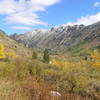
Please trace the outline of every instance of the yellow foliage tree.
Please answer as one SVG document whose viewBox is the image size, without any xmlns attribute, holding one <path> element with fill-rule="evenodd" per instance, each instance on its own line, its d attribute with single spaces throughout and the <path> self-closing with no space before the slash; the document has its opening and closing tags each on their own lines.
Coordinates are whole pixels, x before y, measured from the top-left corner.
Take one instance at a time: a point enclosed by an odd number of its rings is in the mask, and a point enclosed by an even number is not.
<svg viewBox="0 0 100 100">
<path fill-rule="evenodd" d="M 6 54 L 4 45 L 1 43 L 0 44 L 0 59 L 5 59 L 6 58 Z"/>
<path fill-rule="evenodd" d="M 91 56 L 92 56 L 93 60 L 93 64 L 92 62 L 93 67 L 99 67 L 100 69 L 100 52 L 98 50 L 94 50 Z"/>
</svg>

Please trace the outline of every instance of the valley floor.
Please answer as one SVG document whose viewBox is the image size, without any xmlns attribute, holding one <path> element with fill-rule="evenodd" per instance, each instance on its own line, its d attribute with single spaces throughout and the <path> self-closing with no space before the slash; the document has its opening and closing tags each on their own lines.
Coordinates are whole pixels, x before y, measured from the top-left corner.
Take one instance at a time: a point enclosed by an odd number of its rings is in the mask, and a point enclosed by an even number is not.
<svg viewBox="0 0 100 100">
<path fill-rule="evenodd" d="M 21 57 L 17 58 L 14 58 L 7 61 L 1 60 L 0 63 L 0 100 L 62 100 L 99 100 L 100 98 L 100 70 L 94 61 L 92 62 L 83 60 L 73 61 L 62 60 L 54 58 L 52 58 L 52 64 L 47 64 L 42 62 L 42 61 L 29 59 L 25 59 Z"/>
<path fill-rule="evenodd" d="M 100 52 L 96 50 L 94 50 L 89 57 L 82 57 L 78 56 L 73 58 L 74 57 L 68 56 L 52 55 L 50 58 L 50 63 L 44 63 L 42 59 L 42 55 L 44 55 L 42 53 L 38 59 L 38 57 L 34 59 L 30 57 L 31 58 L 25 58 L 21 56 L 16 56 L 14 52 L 9 55 L 8 57 L 2 56 L 3 58 L 4 59 L 0 59 L 0 100 L 100 100 Z M 0 53 L 3 55 L 5 53 Z"/>
</svg>

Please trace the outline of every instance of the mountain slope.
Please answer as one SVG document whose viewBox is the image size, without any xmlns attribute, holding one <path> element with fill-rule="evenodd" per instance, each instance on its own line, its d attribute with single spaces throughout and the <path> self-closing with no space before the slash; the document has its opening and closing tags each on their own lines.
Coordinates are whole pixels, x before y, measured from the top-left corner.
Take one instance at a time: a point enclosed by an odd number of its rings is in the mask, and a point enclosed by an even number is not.
<svg viewBox="0 0 100 100">
<path fill-rule="evenodd" d="M 76 45 L 80 43 L 81 42 L 85 42 L 85 45 L 89 45 L 89 47 L 98 46 L 100 45 L 100 22 L 87 26 L 81 25 L 68 26 L 66 25 L 61 26 L 57 28 L 54 27 L 48 30 L 33 30 L 32 32 L 24 33 L 26 34 L 17 35 L 15 34 L 10 37 L 12 38 L 28 47 L 33 48 L 38 48 L 42 49 L 47 48 L 53 50 L 57 50 L 55 51 L 65 49 Z"/>
<path fill-rule="evenodd" d="M 20 44 L 19 44 L 15 41 L 6 35 L 5 32 L 4 33 L 1 29 L 0 32 L 0 43 L 1 43 L 6 47 L 6 51 L 12 51 L 16 52 L 17 55 L 26 56 L 24 57 L 29 57 L 29 56 L 31 53 L 31 51 L 27 48 L 23 46 Z"/>
</svg>

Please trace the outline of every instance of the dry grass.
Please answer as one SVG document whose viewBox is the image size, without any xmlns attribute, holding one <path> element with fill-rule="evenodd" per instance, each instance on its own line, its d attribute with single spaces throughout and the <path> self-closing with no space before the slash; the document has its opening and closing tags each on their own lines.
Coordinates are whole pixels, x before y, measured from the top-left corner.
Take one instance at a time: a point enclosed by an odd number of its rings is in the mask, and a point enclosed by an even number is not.
<svg viewBox="0 0 100 100">
<path fill-rule="evenodd" d="M 84 96 L 84 97 L 74 93 L 61 93 L 61 96 L 53 96 L 50 94 L 50 90 L 51 92 L 54 88 L 48 84 L 46 82 L 42 81 L 41 82 L 36 80 L 35 78 L 30 77 L 25 80 L 18 81 L 16 82 L 17 81 L 0 80 L 0 100 L 97 100 L 91 97 L 88 97 Z"/>
<path fill-rule="evenodd" d="M 99 78 L 100 73 L 99 68 L 97 71 L 97 68 L 93 67 L 91 67 L 91 63 L 87 61 L 83 62 L 85 61 L 75 61 L 65 62 L 65 59 L 64 61 L 54 60 L 55 63 L 51 64 L 46 64 L 38 60 L 34 60 L 26 58 L 21 57 L 17 57 L 19 58 L 11 59 L 8 61 L 0 61 L 0 100 L 100 100 L 100 95 L 96 88 L 99 89 L 100 77 Z M 55 91 L 60 93 L 62 95 L 60 96 L 55 96 L 51 94 L 51 91 Z M 96 58 L 98 58 L 97 55 Z"/>
</svg>

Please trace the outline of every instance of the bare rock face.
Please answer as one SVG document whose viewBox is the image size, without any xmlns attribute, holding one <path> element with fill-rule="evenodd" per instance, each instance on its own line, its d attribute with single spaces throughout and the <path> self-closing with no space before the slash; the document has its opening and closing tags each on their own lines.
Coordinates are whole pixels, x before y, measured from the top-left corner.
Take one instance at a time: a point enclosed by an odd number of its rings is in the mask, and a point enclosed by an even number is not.
<svg viewBox="0 0 100 100">
<path fill-rule="evenodd" d="M 46 29 L 40 29 L 34 30 L 30 32 L 24 33 L 26 34 L 17 35 L 15 34 L 11 35 L 11 39 L 12 38 L 20 43 L 21 43 L 30 48 L 34 48 L 43 49 L 47 48 L 53 50 L 58 50 L 68 48 L 77 44 L 83 41 L 84 43 L 84 41 L 90 43 L 90 42 L 94 45 L 100 45 L 100 22 L 87 26 L 81 25 L 77 25 L 71 26 L 63 25 L 59 27 L 53 27 L 50 29 L 44 30 Z"/>
<path fill-rule="evenodd" d="M 50 91 L 50 95 L 56 97 L 60 97 L 61 95 L 59 92 L 55 91 Z"/>
</svg>

